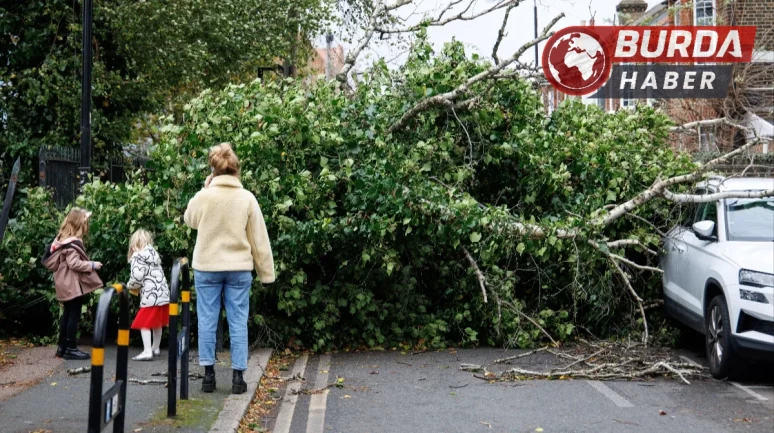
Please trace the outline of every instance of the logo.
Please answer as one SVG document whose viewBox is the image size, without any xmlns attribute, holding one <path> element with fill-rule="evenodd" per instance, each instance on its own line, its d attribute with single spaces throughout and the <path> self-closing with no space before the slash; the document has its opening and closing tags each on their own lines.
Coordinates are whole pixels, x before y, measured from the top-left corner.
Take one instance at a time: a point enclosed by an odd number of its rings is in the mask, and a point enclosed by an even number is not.
<svg viewBox="0 0 774 433">
<path fill-rule="evenodd" d="M 548 41 L 543 51 L 542 62 L 544 74 L 549 82 L 559 91 L 574 96 L 588 95 L 592 98 L 724 98 L 727 94 L 733 71 L 733 63 L 751 62 L 756 28 L 749 26 L 711 26 L 689 27 L 655 26 L 601 26 L 597 27 L 568 27 L 557 32 Z"/>
<path fill-rule="evenodd" d="M 565 93 L 576 96 L 588 94 L 598 89 L 607 81 L 612 64 L 612 57 L 608 51 L 606 42 L 589 28 L 566 28 L 556 33 L 549 41 L 543 52 L 543 66 L 546 77 L 554 87 Z"/>
</svg>

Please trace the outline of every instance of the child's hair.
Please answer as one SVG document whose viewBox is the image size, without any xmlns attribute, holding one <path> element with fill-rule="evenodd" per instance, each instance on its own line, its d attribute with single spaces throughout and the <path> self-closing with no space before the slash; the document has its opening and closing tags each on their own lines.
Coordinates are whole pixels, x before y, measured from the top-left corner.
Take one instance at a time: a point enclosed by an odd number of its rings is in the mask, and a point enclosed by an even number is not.
<svg viewBox="0 0 774 433">
<path fill-rule="evenodd" d="M 76 207 L 71 209 L 60 226 L 57 236 L 58 240 L 62 241 L 69 238 L 82 238 L 88 234 L 89 225 L 88 220 L 91 213 L 81 208 Z"/>
<path fill-rule="evenodd" d="M 226 175 L 239 176 L 240 167 L 240 163 L 230 143 L 222 143 L 212 147 L 209 152 L 209 163 L 213 171 L 214 176 Z"/>
<path fill-rule="evenodd" d="M 127 260 L 131 262 L 132 255 L 136 252 L 140 251 L 145 248 L 153 245 L 153 239 L 151 234 L 147 230 L 141 229 L 137 229 L 132 235 L 130 239 Z"/>
</svg>

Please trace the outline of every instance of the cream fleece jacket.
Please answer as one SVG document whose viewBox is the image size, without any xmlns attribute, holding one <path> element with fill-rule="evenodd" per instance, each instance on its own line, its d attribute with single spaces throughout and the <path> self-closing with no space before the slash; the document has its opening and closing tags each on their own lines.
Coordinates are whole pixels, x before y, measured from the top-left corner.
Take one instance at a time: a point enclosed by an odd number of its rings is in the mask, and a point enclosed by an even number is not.
<svg viewBox="0 0 774 433">
<path fill-rule="evenodd" d="M 195 270 L 208 272 L 231 271 L 251 271 L 255 269 L 262 283 L 272 283 L 275 279 L 274 261 L 265 222 L 256 198 L 250 191 L 244 189 L 240 181 L 236 177 L 225 175 L 213 177 L 208 187 L 201 190 L 189 202 L 184 217 L 185 223 L 197 232 L 192 265 Z"/>
</svg>

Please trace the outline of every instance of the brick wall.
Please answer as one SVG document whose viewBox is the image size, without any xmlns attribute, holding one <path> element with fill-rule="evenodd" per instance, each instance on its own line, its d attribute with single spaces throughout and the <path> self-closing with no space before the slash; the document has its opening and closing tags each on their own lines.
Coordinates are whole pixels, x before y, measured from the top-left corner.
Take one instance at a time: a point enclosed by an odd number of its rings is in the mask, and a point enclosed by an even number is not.
<svg viewBox="0 0 774 433">
<path fill-rule="evenodd" d="M 774 51 L 774 0 L 736 0 L 732 2 L 728 2 L 723 0 L 716 0 L 718 9 L 719 24 L 732 25 L 740 25 L 757 26 L 756 45 L 756 50 Z"/>
<path fill-rule="evenodd" d="M 729 97 L 723 100 L 658 100 L 655 105 L 665 111 L 677 125 L 699 120 L 713 119 L 727 115 L 740 117 L 744 109 L 748 109 L 765 118 L 774 118 L 774 90 L 765 90 L 774 87 L 774 63 L 738 64 L 735 70 L 735 84 L 730 90 Z M 756 43 L 756 51 L 774 51 L 774 0 L 715 0 L 716 25 L 746 25 L 757 26 Z M 695 131 L 672 133 L 672 141 L 675 148 L 687 151 L 716 150 L 726 151 L 733 148 L 736 130 L 728 127 L 705 128 L 705 133 L 712 132 L 715 141 L 700 147 L 699 133 Z M 668 0 L 669 13 L 665 19 L 644 23 L 648 25 L 693 25 L 694 15 L 693 0 Z M 605 110 L 612 111 L 620 108 L 620 99 L 606 99 L 604 103 Z"/>
</svg>

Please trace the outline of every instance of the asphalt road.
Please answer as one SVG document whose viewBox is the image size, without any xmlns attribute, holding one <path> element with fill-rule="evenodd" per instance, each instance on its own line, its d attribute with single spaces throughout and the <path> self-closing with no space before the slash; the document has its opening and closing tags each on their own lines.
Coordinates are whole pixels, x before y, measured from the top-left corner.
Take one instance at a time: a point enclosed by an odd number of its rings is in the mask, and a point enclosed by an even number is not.
<svg viewBox="0 0 774 433">
<path fill-rule="evenodd" d="M 749 383 L 733 383 L 713 381 L 696 381 L 689 385 L 666 379 L 643 382 L 598 382 L 582 380 L 545 381 L 541 380 L 490 384 L 457 369 L 461 363 L 486 364 L 504 355 L 503 349 L 475 349 L 404 355 L 395 351 L 354 353 L 299 357 L 291 374 L 300 373 L 306 380 L 306 384 L 292 383 L 292 387 L 319 388 L 340 378 L 344 379 L 345 388 L 332 387 L 320 394 L 294 396 L 290 391 L 284 396 L 272 433 L 320 433 L 495 432 L 691 432 L 702 433 L 742 431 L 771 433 L 774 429 L 774 390 L 770 379 L 754 379 Z M 693 361 L 702 362 L 699 354 L 687 352 L 683 355 Z M 540 368 L 542 360 L 520 366 Z"/>
<path fill-rule="evenodd" d="M 54 370 L 52 374 L 35 385 L 0 403 L 0 433 L 27 433 L 40 430 L 55 433 L 84 433 L 87 425 L 90 373 L 68 376 L 67 369 L 90 366 L 90 361 L 65 361 Z M 228 353 L 218 353 L 219 361 L 216 367 L 218 390 L 211 394 L 201 393 L 199 380 L 189 381 L 190 401 L 180 402 L 178 408 L 178 419 L 175 423 L 166 418 L 167 390 L 163 384 L 144 385 L 129 383 L 127 389 L 127 397 L 125 431 L 193 433 L 208 432 L 223 405 L 223 401 L 230 395 L 231 373 Z M 162 350 L 162 357 L 149 362 L 140 362 L 129 360 L 129 378 L 143 379 L 166 379 L 153 374 L 167 372 L 167 361 L 166 350 Z M 115 372 L 115 345 L 105 349 L 104 393 L 112 384 Z M 196 354 L 192 352 L 191 373 L 202 373 L 202 368 L 197 366 Z M 141 348 L 130 347 L 130 357 L 140 354 Z M 45 355 L 53 358 L 55 348 L 48 348 Z M 113 426 L 109 425 L 104 431 L 112 431 Z M 88 346 L 81 346 L 82 350 L 88 350 Z"/>
</svg>

